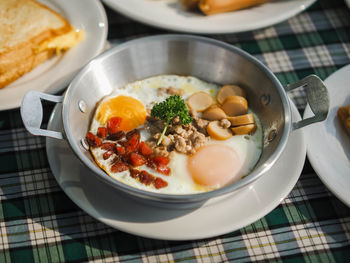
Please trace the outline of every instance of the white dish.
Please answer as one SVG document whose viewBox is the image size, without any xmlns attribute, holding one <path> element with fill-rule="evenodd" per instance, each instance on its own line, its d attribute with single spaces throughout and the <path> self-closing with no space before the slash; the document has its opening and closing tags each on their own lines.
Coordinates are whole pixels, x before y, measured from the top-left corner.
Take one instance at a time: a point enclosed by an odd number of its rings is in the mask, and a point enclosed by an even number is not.
<svg viewBox="0 0 350 263">
<path fill-rule="evenodd" d="M 273 0 L 262 5 L 237 11 L 209 16 L 205 16 L 197 12 L 190 12 L 186 11 L 181 7 L 180 0 L 102 0 L 111 8 L 133 19 L 146 24 L 160 28 L 192 33 L 210 34 L 231 33 L 247 31 L 265 27 L 278 23 L 291 17 L 301 12 L 317 0 Z"/>
<path fill-rule="evenodd" d="M 350 0 L 345 0 L 345 2 L 350 9 Z"/>
<path fill-rule="evenodd" d="M 307 154 L 312 166 L 320 178 L 329 189 L 341 200 L 350 207 L 350 138 L 346 133 L 341 124 L 336 116 L 339 106 L 350 105 L 350 65 L 348 65 L 329 76 L 324 82 L 328 90 L 330 99 L 330 107 L 328 116 L 325 121 L 311 125 L 305 128 L 305 133 L 307 144 Z M 307 107 L 304 113 L 304 117 L 312 116 L 311 108 Z"/>
<path fill-rule="evenodd" d="M 78 70 L 103 50 L 106 44 L 107 38 L 108 23 L 105 11 L 101 3 L 96 0 L 39 0 L 43 3 L 61 14 L 74 26 L 85 31 L 85 40 L 81 43 L 64 54 L 65 55 L 55 56 L 41 64 L 33 70 L 20 78 L 6 87 L 0 90 L 0 110 L 5 110 L 15 108 L 20 106 L 23 97 L 28 90 L 35 90 L 44 92 L 55 93 L 65 88 Z"/>
<path fill-rule="evenodd" d="M 285 150 L 276 164 L 270 169 L 268 173 L 246 188 L 237 193 L 212 199 L 201 207 L 196 209 L 171 209 L 145 205 L 120 195 L 110 186 L 103 183 L 94 176 L 75 156 L 65 141 L 47 138 L 46 148 L 49 164 L 58 183 L 66 194 L 82 209 L 96 219 L 114 228 L 133 234 L 151 238 L 171 240 L 188 240 L 206 238 L 224 234 L 241 228 L 252 223 L 264 216 L 272 210 L 285 198 L 295 185 L 302 170 L 306 155 L 306 147 L 302 130 L 298 130 L 291 133 L 290 138 Z M 51 117 L 48 128 L 55 130 L 61 130 L 60 120 L 61 106 L 57 105 Z M 293 120 L 299 120 L 300 116 L 295 106 L 291 102 L 292 106 Z"/>
</svg>

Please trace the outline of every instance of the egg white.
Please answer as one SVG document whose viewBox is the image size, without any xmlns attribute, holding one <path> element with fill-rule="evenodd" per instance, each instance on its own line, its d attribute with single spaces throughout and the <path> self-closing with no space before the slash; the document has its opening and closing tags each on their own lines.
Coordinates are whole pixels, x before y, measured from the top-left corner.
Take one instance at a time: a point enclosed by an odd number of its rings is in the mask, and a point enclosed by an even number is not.
<svg viewBox="0 0 350 263">
<path fill-rule="evenodd" d="M 171 87 L 178 89 L 183 89 L 185 94 L 182 96 L 185 100 L 192 94 L 199 91 L 203 91 L 215 97 L 219 86 L 215 84 L 205 82 L 197 78 L 189 76 L 165 75 L 159 75 L 142 80 L 131 83 L 126 84 L 125 86 L 116 88 L 112 93 L 104 97 L 99 103 L 99 105 L 108 100 L 114 97 L 121 95 L 130 96 L 142 102 L 146 109 L 151 109 L 154 104 L 164 101 L 164 100 L 171 95 L 166 94 L 160 95 L 158 92 L 158 88 L 162 87 L 166 88 Z M 90 130 L 92 133 L 96 134 L 97 128 L 101 126 L 100 122 L 97 120 L 98 106 L 91 123 Z"/>
<path fill-rule="evenodd" d="M 249 174 L 253 169 L 255 165 L 258 161 L 260 157 L 262 150 L 262 138 L 263 134 L 260 122 L 254 113 L 255 122 L 256 120 L 257 129 L 253 135 L 235 135 L 228 139 L 223 141 L 217 140 L 210 138 L 209 142 L 205 145 L 215 144 L 220 145 L 224 145 L 228 146 L 236 152 L 239 157 L 239 161 L 241 165 L 241 167 L 239 171 L 234 178 L 231 179 L 230 183 L 236 181 Z M 217 185 L 210 187 L 206 187 L 195 184 L 187 168 L 188 159 L 187 155 L 174 152 L 171 159 L 169 166 L 172 170 L 172 176 L 181 179 L 189 184 L 194 184 L 197 192 L 202 192 L 219 188 L 224 185 Z"/>
<path fill-rule="evenodd" d="M 98 165 L 108 174 L 115 179 L 126 184 L 143 190 L 168 194 L 191 194 L 209 191 L 223 186 L 218 185 L 213 187 L 208 187 L 199 185 L 194 182 L 187 168 L 188 156 L 174 151 L 171 153 L 169 166 L 172 173 L 168 176 L 161 174 L 145 165 L 135 168 L 140 170 L 144 170 L 157 177 L 161 178 L 168 183 L 168 186 L 160 189 L 156 189 L 151 186 L 147 186 L 132 178 L 129 171 L 114 173 L 110 170 L 111 164 L 114 158 L 113 154 L 108 160 L 103 160 L 103 154 L 105 151 L 98 147 L 90 149 Z M 130 83 L 121 88 L 117 88 L 109 95 L 104 98 L 101 103 L 114 97 L 121 95 L 130 96 L 142 102 L 146 109 L 151 109 L 154 104 L 165 100 L 169 95 L 165 94 L 160 96 L 156 89 L 162 87 L 171 87 L 183 89 L 186 94 L 182 96 L 185 100 L 192 94 L 196 92 L 202 91 L 206 92 L 215 98 L 217 90 L 221 87 L 215 84 L 205 82 L 194 77 L 189 77 L 173 75 L 161 75 Z M 239 173 L 234 180 L 238 180 L 243 176 L 248 174 L 254 167 L 260 157 L 262 149 L 262 130 L 258 117 L 254 115 L 255 120 L 257 125 L 257 129 L 254 135 L 245 135 L 233 136 L 227 140 L 223 141 L 218 141 L 211 138 L 207 144 L 223 144 L 228 146 L 235 150 L 239 156 L 242 167 Z M 91 122 L 90 131 L 95 134 L 101 125 L 97 119 L 98 107 Z M 145 141 L 151 136 L 147 130 L 140 128 L 141 140 Z"/>
</svg>

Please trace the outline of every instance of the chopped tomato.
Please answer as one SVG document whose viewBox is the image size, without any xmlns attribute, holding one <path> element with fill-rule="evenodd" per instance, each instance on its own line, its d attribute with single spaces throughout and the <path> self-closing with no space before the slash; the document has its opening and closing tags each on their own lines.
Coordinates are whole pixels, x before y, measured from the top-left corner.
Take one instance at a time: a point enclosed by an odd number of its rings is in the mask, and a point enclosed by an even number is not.
<svg viewBox="0 0 350 263">
<path fill-rule="evenodd" d="M 116 149 L 117 153 L 121 154 L 119 155 L 124 155 L 126 151 L 125 148 L 126 147 L 121 146 L 117 146 Z"/>
<path fill-rule="evenodd" d="M 156 165 L 163 164 L 163 165 L 167 165 L 170 161 L 170 159 L 168 157 L 164 156 L 156 156 L 152 158 L 154 159 L 153 160 Z"/>
<path fill-rule="evenodd" d="M 169 175 L 170 173 L 170 168 L 168 167 L 164 164 L 160 163 L 161 164 L 157 164 L 156 170 L 160 173 L 164 174 L 165 175 Z"/>
<path fill-rule="evenodd" d="M 101 145 L 102 143 L 101 139 L 95 135 L 90 132 L 89 131 L 86 135 L 86 139 L 89 145 L 93 147 L 97 147 Z"/>
<path fill-rule="evenodd" d="M 140 166 L 146 163 L 148 161 L 143 156 L 137 153 L 131 153 L 130 156 L 130 163 L 134 166 Z"/>
<path fill-rule="evenodd" d="M 110 143 L 106 142 L 108 143 L 102 143 L 101 146 L 102 149 L 108 151 L 113 151 L 115 149 L 116 145 L 115 143 Z"/>
<path fill-rule="evenodd" d="M 120 130 L 120 124 L 122 120 L 122 118 L 118 117 L 114 117 L 110 118 L 107 122 L 107 129 L 109 134 L 115 134 L 119 132 Z"/>
<path fill-rule="evenodd" d="M 140 142 L 139 149 L 142 155 L 147 156 L 148 156 L 152 154 L 152 150 L 150 146 L 144 142 Z"/>
<path fill-rule="evenodd" d="M 106 137 L 108 132 L 107 133 L 107 128 L 103 127 L 99 127 L 97 131 L 97 136 L 103 139 L 104 138 Z"/>
<path fill-rule="evenodd" d="M 127 151 L 128 153 L 137 151 L 139 147 L 140 137 L 140 135 L 135 133 L 129 140 L 127 143 Z"/>
<path fill-rule="evenodd" d="M 156 189 L 159 189 L 167 186 L 169 184 L 161 178 L 157 177 L 154 182 L 154 185 Z"/>
<path fill-rule="evenodd" d="M 122 162 L 119 161 L 115 163 L 111 166 L 111 171 L 115 173 L 121 172 L 129 169 L 129 166 L 126 164 Z"/>
</svg>

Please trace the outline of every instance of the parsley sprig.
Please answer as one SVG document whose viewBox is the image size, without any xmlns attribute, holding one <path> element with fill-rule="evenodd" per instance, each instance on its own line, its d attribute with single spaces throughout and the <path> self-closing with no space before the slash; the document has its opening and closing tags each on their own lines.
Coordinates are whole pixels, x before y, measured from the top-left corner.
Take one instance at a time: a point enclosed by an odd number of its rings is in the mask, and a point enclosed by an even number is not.
<svg viewBox="0 0 350 263">
<path fill-rule="evenodd" d="M 181 123 L 185 125 L 190 123 L 192 122 L 192 118 L 189 114 L 188 109 L 185 102 L 180 95 L 173 95 L 169 97 L 164 101 L 154 105 L 151 111 L 151 115 L 152 117 L 156 117 L 164 121 L 165 122 L 165 126 L 161 135 L 159 139 L 158 140 L 157 145 L 159 145 L 163 138 L 170 123 L 172 119 L 178 116 L 179 116 Z"/>
</svg>

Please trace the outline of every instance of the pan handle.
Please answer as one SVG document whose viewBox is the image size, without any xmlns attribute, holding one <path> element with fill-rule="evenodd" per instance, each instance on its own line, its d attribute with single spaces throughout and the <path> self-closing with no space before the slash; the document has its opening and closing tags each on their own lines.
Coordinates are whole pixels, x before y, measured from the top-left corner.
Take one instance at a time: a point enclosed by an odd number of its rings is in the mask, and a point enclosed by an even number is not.
<svg viewBox="0 0 350 263">
<path fill-rule="evenodd" d="M 50 137 L 58 139 L 64 139 L 62 132 L 41 129 L 40 126 L 42 122 L 43 116 L 43 109 L 41 99 L 57 103 L 61 103 L 63 100 L 63 96 L 59 96 L 51 95 L 44 93 L 36 91 L 28 91 L 25 95 L 22 101 L 21 108 L 20 110 L 23 123 L 25 127 L 31 134 L 36 135 Z"/>
<path fill-rule="evenodd" d="M 315 75 L 310 75 L 294 83 L 288 85 L 284 88 L 287 92 L 300 87 L 305 87 L 306 91 L 307 101 L 311 109 L 314 114 L 314 116 L 307 118 L 297 122 L 293 123 L 293 129 L 298 129 L 316 122 L 324 121 L 327 117 L 329 108 L 329 98 L 327 89 L 323 82 L 320 78 Z"/>
</svg>

